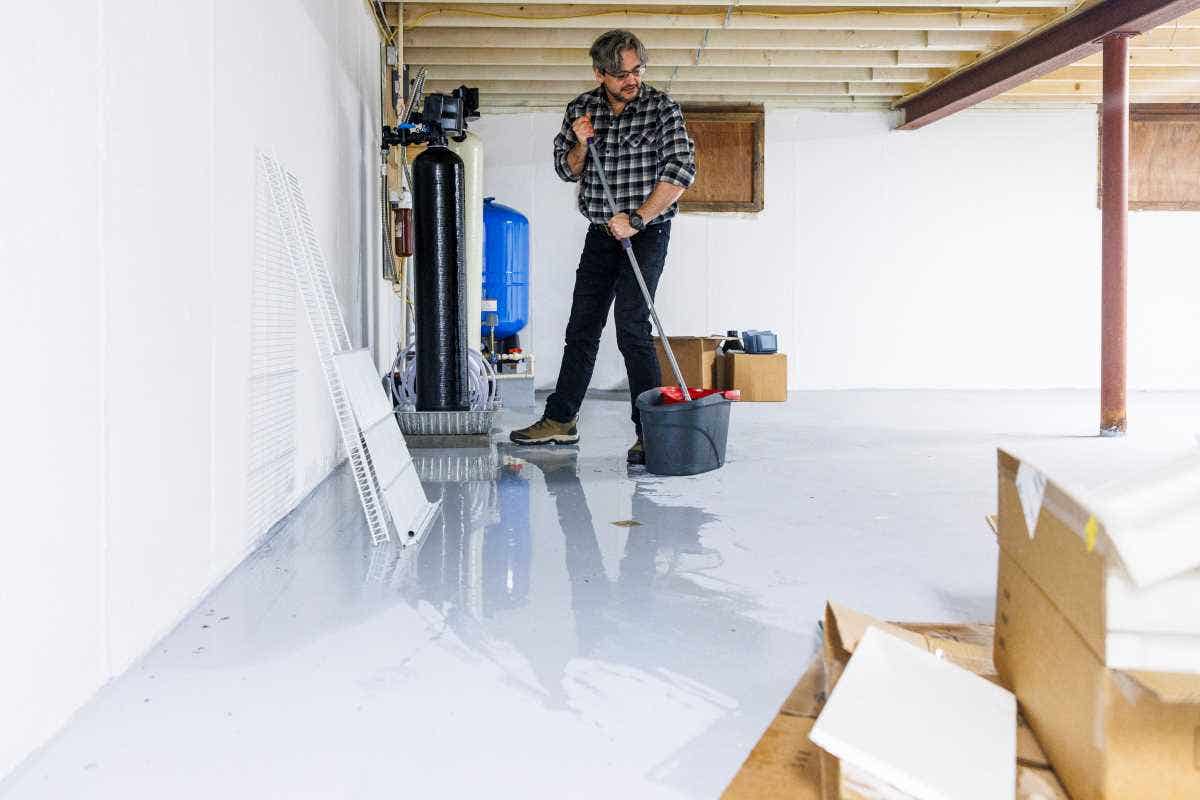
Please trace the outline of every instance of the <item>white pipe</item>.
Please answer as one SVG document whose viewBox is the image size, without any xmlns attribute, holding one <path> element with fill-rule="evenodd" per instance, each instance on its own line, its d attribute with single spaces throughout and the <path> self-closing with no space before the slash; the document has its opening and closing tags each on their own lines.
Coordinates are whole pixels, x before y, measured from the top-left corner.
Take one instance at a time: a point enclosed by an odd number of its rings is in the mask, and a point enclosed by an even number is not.
<svg viewBox="0 0 1200 800">
<path fill-rule="evenodd" d="M 464 142 L 449 141 L 450 149 L 462 158 L 465 168 L 465 230 L 468 303 L 467 301 L 467 346 L 476 351 L 481 351 L 481 326 L 484 246 L 483 207 L 483 167 L 484 149 L 482 137 L 468 131 Z"/>
</svg>

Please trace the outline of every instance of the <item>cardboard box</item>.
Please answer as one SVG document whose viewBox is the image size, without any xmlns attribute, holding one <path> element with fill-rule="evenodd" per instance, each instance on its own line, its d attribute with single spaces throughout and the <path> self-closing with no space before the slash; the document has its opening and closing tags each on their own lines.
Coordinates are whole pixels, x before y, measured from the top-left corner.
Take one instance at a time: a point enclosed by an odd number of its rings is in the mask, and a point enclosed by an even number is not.
<svg viewBox="0 0 1200 800">
<path fill-rule="evenodd" d="M 990 625 L 887 624 L 839 606 L 831 605 L 826 609 L 825 640 L 822 654 L 815 658 L 722 796 L 723 800 L 773 800 L 784 797 L 806 800 L 862 800 L 862 795 L 841 782 L 839 762 L 809 741 L 808 735 L 822 710 L 825 700 L 868 627 L 874 625 L 922 646 L 944 652 L 952 661 L 992 680 L 997 679 L 991 663 L 992 629 Z M 1020 719 L 1017 734 L 1017 800 L 1070 800 L 1055 777 L 1047 759 L 1027 725 Z M 831 678 L 826 675 L 827 666 L 836 672 Z"/>
<path fill-rule="evenodd" d="M 759 402 L 783 402 L 787 400 L 787 358 L 785 354 L 752 354 L 733 352 L 725 356 L 726 388 L 742 390 L 742 401 Z"/>
<path fill-rule="evenodd" d="M 1154 630 L 1163 625 L 1191 625 L 1195 619 L 1174 620 L 1157 607 L 1165 597 L 1186 604 L 1194 565 L 1182 552 L 1173 577 L 1149 567 L 1164 560 L 1137 549 L 1149 542 L 1168 548 L 1172 537 L 1162 532 L 1189 504 L 1187 486 L 1167 472 L 1170 513 L 1158 508 L 1153 483 L 1134 482 L 1132 493 L 1117 485 L 1100 490 L 1070 491 L 1003 450 L 998 459 L 999 545 L 995 662 L 1003 680 L 1009 684 L 1065 786 L 1076 800 L 1147 798 L 1170 800 L 1200 797 L 1200 674 L 1112 668 L 1110 654 L 1125 660 L 1139 657 L 1119 646 L 1133 636 L 1144 642 L 1189 636 Z M 1143 519 L 1146 527 L 1138 531 L 1124 528 L 1126 519 Z M 1133 514 L 1125 500 L 1133 500 L 1151 512 Z M 1189 545 L 1197 529 L 1182 529 Z M 1133 576 L 1139 575 L 1154 579 L 1139 586 Z M 1113 627 L 1117 621 L 1140 629 L 1124 630 Z M 1159 658 L 1151 647 L 1142 655 Z"/>
<path fill-rule="evenodd" d="M 725 337 L 674 337 L 669 337 L 674 355 L 686 382 L 690 388 L 707 389 L 721 389 L 728 388 L 724 381 L 723 360 L 718 358 L 717 348 L 725 341 Z M 665 350 L 660 339 L 655 336 L 655 342 L 663 385 L 674 385 L 675 379 Z"/>
<path fill-rule="evenodd" d="M 873 626 L 931 652 L 941 652 L 946 660 L 1003 686 L 993 665 L 991 655 L 993 632 L 990 625 L 893 624 L 880 622 L 868 616 L 834 604 L 829 604 L 826 609 L 822 655 L 824 667 L 826 696 L 831 693 L 867 628 Z M 1046 756 L 1024 720 L 1019 717 L 1017 735 L 1017 797 L 1021 800 L 1070 800 L 1057 779 Z M 819 750 L 822 773 L 822 800 L 862 800 L 864 795 L 844 780 L 839 760 L 828 753 Z"/>
<path fill-rule="evenodd" d="M 1079 475 L 1077 448 L 1063 447 L 1042 453 L 1058 470 L 1052 482 L 1036 465 L 1001 451 L 999 461 L 1001 504 L 1001 544 L 1066 616 L 1106 667 L 1148 671 L 1200 671 L 1200 538 L 1193 533 L 1200 528 L 1200 451 L 1191 450 L 1181 458 L 1157 459 L 1149 470 L 1143 467 L 1116 481 L 1083 480 Z M 1112 472 L 1122 475 L 1121 459 L 1112 459 Z"/>
</svg>

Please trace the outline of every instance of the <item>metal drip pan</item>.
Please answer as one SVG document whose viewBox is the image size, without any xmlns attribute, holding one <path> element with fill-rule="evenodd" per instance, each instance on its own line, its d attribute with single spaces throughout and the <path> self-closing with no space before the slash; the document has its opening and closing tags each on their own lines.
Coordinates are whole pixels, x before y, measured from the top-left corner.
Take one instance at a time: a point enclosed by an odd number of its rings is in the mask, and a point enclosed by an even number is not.
<svg viewBox="0 0 1200 800">
<path fill-rule="evenodd" d="M 490 433 L 500 408 L 484 411 L 440 412 L 421 412 L 410 409 L 397 411 L 396 415 L 401 431 L 407 435 L 435 436 L 458 435 L 486 435 Z"/>
</svg>

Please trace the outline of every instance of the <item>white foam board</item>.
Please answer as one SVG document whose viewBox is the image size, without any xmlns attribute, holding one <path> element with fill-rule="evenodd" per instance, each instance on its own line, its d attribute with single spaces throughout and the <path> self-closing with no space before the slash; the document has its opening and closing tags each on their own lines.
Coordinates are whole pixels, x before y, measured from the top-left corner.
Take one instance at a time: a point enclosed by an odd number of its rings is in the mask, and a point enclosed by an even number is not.
<svg viewBox="0 0 1200 800">
<path fill-rule="evenodd" d="M 1200 571 L 1194 570 L 1143 588 L 1136 587 L 1121 568 L 1109 571 L 1106 580 L 1106 622 L 1108 630 L 1162 634 L 1182 634 L 1200 636 Z"/>
<path fill-rule="evenodd" d="M 1200 674 L 1200 636 L 1195 635 L 1117 631 L 1108 631 L 1106 638 L 1105 664 L 1110 668 L 1122 670 Z"/>
<path fill-rule="evenodd" d="M 855 774 L 876 776 L 879 782 L 920 800 L 1011 800 L 1015 794 L 1016 737 L 1016 701 L 1010 692 L 978 676 L 875 628 L 870 628 L 864 636 L 811 732 L 811 741 L 852 767 Z"/>
<path fill-rule="evenodd" d="M 1098 488 L 1091 506 L 1135 584 L 1144 587 L 1200 567 L 1200 537 L 1195 534 L 1200 528 L 1200 451 L 1193 452 L 1129 479 L 1107 484 Z"/>
</svg>

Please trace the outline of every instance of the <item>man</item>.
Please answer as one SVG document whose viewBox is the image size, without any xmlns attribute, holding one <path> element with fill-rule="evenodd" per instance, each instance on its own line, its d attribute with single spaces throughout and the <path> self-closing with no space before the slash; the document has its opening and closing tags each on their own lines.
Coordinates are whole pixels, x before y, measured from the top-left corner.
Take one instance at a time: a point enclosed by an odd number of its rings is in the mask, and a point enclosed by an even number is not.
<svg viewBox="0 0 1200 800">
<path fill-rule="evenodd" d="M 614 299 L 617 342 L 627 370 L 637 440 L 627 453 L 629 463 L 645 463 L 637 401 L 638 394 L 659 385 L 661 380 L 647 306 L 619 240 L 630 239 L 652 297 L 661 276 L 678 199 L 696 177 L 694 145 L 687 133 L 680 108 L 669 96 L 642 82 L 648 59 L 642 42 L 629 31 L 613 30 L 598 37 L 590 51 L 598 87 L 568 103 L 562 128 L 554 142 L 555 169 L 562 180 L 579 183 L 578 208 L 590 223 L 578 267 L 561 368 L 554 393 L 548 399 L 542 420 L 509 436 L 514 443 L 526 445 L 578 443 L 576 420 L 593 372 L 602 331 Z M 618 208 L 615 215 L 609 210 L 597 168 L 588 152 L 587 141 L 593 137 Z"/>
</svg>

